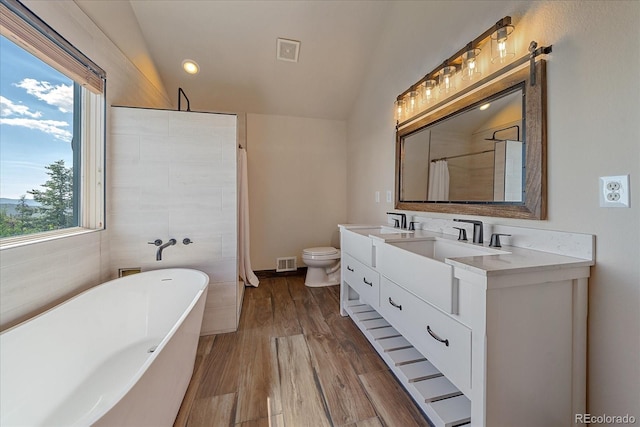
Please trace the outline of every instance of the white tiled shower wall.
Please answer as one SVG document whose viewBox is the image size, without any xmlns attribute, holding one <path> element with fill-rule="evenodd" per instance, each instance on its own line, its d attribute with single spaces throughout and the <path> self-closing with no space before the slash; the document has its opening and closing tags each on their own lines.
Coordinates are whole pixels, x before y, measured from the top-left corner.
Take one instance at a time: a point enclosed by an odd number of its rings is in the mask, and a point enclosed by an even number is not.
<svg viewBox="0 0 640 427">
<path fill-rule="evenodd" d="M 119 107 L 112 107 L 108 178 L 110 184 L 108 198 L 107 224 L 110 242 L 110 273 L 116 275 L 119 268 L 140 267 L 144 270 L 174 267 L 196 268 L 209 274 L 210 282 L 202 333 L 230 331 L 236 329 L 237 285 L 237 120 L 235 115 L 201 113 Z M 156 246 L 148 244 L 158 238 L 166 242 L 173 237 L 178 243 L 165 249 L 161 261 L 156 261 Z M 188 245 L 182 244 L 183 238 L 189 238 L 195 243 Z"/>
</svg>

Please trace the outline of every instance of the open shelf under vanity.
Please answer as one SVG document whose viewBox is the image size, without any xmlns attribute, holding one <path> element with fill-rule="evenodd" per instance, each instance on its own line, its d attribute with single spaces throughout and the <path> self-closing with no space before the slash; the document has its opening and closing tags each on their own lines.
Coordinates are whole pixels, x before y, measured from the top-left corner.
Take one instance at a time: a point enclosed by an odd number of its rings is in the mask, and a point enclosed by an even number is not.
<svg viewBox="0 0 640 427">
<path fill-rule="evenodd" d="M 356 300 L 351 300 L 343 305 L 350 317 L 375 349 L 416 403 L 436 427 L 453 427 L 465 425 L 470 425 L 471 413 L 471 401 L 459 390 L 371 306 Z"/>
</svg>

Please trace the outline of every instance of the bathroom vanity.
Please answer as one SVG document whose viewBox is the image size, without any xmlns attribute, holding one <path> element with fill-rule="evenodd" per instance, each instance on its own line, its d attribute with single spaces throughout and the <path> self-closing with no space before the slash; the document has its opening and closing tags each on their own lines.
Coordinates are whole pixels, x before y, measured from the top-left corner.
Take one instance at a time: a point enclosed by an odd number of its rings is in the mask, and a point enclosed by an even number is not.
<svg viewBox="0 0 640 427">
<path fill-rule="evenodd" d="M 340 314 L 350 316 L 419 406 L 435 426 L 557 426 L 576 425 L 574 415 L 586 411 L 586 342 L 588 277 L 593 263 L 593 235 L 555 232 L 514 227 L 494 226 L 493 232 L 510 234 L 500 249 L 456 240 L 452 222 L 438 219 L 442 223 L 430 230 L 405 231 L 384 226 L 341 225 L 342 276 Z"/>
</svg>

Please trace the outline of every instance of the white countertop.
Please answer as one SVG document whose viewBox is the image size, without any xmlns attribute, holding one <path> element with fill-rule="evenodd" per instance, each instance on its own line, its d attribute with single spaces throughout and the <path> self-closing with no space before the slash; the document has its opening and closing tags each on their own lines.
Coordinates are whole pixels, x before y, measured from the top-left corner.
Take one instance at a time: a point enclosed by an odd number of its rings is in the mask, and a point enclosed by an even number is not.
<svg viewBox="0 0 640 427">
<path fill-rule="evenodd" d="M 593 260 L 573 257 L 549 252 L 507 245 L 503 244 L 500 250 L 508 253 L 455 258 L 447 258 L 444 263 L 478 274 L 489 276 L 569 268 L 587 267 L 595 264 Z M 381 232 L 381 226 L 390 229 L 392 227 L 366 224 L 345 224 L 338 227 L 372 238 L 373 242 L 388 243 L 441 239 L 457 242 L 456 236 L 425 230 L 417 230 L 410 232 L 389 234 Z M 460 242 L 460 244 L 478 246 L 488 248 L 488 243 L 481 245 L 468 242 Z"/>
</svg>

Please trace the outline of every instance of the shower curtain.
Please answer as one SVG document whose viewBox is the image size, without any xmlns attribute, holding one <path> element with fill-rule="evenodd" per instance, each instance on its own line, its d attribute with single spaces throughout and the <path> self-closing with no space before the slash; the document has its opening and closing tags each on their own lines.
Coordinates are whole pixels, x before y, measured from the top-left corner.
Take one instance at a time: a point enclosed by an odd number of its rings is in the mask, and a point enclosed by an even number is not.
<svg viewBox="0 0 640 427">
<path fill-rule="evenodd" d="M 239 237 L 238 241 L 239 247 L 239 274 L 245 285 L 258 286 L 259 280 L 252 270 L 250 258 L 249 211 L 248 186 L 247 161 L 247 156 L 246 149 L 240 146 L 238 154 L 238 176 L 239 190 L 238 198 L 239 202 L 238 211 L 238 217 Z"/>
<path fill-rule="evenodd" d="M 429 173 L 429 177 L 428 196 L 427 200 L 432 201 L 449 201 L 449 177 L 448 164 L 446 160 L 438 160 L 430 164 Z"/>
</svg>

